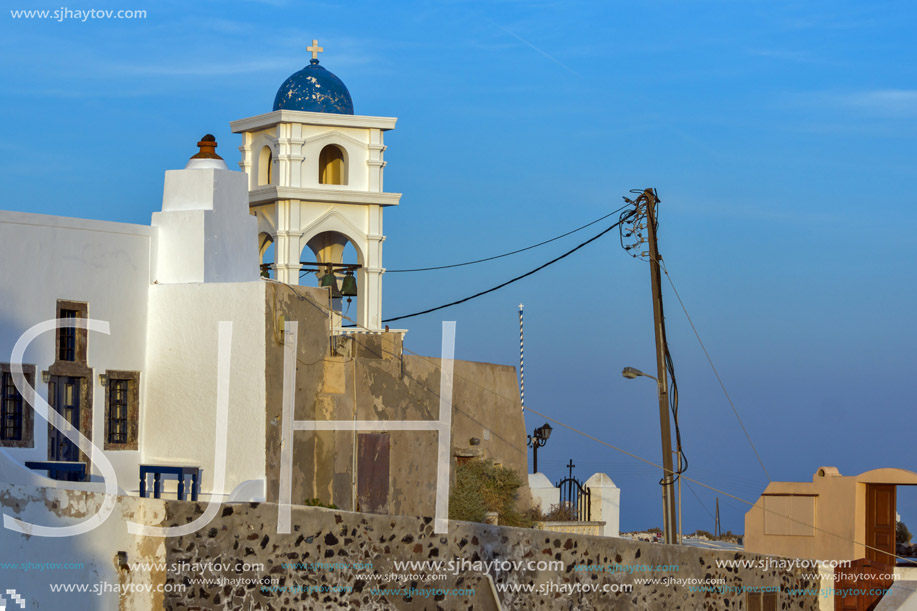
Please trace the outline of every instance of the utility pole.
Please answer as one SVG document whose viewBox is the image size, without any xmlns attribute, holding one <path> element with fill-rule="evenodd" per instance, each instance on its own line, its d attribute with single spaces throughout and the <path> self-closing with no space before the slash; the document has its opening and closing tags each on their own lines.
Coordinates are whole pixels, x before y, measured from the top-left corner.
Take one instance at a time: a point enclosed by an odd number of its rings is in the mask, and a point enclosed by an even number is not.
<svg viewBox="0 0 917 611">
<path fill-rule="evenodd" d="M 720 539 L 719 538 L 721 534 L 720 517 L 719 504 L 719 499 L 717 496 L 716 501 L 716 511 L 715 516 L 714 535 L 716 539 Z"/>
<path fill-rule="evenodd" d="M 678 543 L 681 543 L 683 539 L 683 534 L 682 527 L 683 523 L 682 518 L 682 484 L 681 480 L 682 466 L 682 453 L 679 447 L 674 451 L 677 455 L 677 473 L 679 473 L 677 484 L 677 509 L 678 513 L 677 517 L 678 527 Z"/>
<path fill-rule="evenodd" d="M 675 499 L 673 493 L 674 473 L 672 456 L 671 427 L 669 409 L 664 322 L 662 312 L 661 282 L 657 239 L 655 210 L 657 199 L 653 189 L 647 188 L 637 200 L 643 199 L 646 206 L 647 229 L 651 276 L 657 363 L 657 377 L 663 464 L 662 492 L 663 496 L 665 544 L 677 544 Z"/>
</svg>

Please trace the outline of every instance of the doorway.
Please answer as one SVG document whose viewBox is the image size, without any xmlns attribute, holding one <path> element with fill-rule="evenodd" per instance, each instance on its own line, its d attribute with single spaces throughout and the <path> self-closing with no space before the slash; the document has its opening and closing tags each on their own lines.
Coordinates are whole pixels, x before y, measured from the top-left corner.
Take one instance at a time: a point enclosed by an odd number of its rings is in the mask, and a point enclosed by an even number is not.
<svg viewBox="0 0 917 611">
<path fill-rule="evenodd" d="M 896 486 L 892 484 L 866 484 L 866 559 L 872 561 L 894 566 L 896 562 L 895 556 L 896 548 Z"/>
<path fill-rule="evenodd" d="M 49 383 L 49 405 L 76 431 L 80 430 L 81 407 L 80 403 L 82 378 L 67 376 L 51 376 Z M 67 438 L 62 432 L 49 425 L 49 438 L 48 457 L 50 461 L 75 462 L 80 461 L 80 452 L 78 446 Z M 79 481 L 79 475 L 72 472 L 59 472 L 51 470 L 48 475 L 53 479 L 65 481 Z"/>
<path fill-rule="evenodd" d="M 390 439 L 387 433 L 362 433 L 358 435 L 357 511 L 372 513 L 387 513 L 389 490 L 390 466 Z"/>
</svg>

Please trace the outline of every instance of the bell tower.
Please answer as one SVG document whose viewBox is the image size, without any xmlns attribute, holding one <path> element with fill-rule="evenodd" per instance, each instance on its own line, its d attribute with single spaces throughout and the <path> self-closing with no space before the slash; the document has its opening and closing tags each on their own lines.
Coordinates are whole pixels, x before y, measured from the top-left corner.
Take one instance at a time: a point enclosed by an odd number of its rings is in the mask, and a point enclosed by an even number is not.
<svg viewBox="0 0 917 611">
<path fill-rule="evenodd" d="M 395 128 L 396 118 L 354 115 L 351 95 L 342 81 L 319 64 L 318 53 L 324 50 L 313 39 L 311 63 L 288 78 L 277 91 L 272 112 L 231 122 L 232 132 L 242 134 L 241 169 L 248 174 L 250 210 L 258 219 L 260 258 L 273 243 L 274 247 L 273 277 L 282 282 L 298 285 L 302 269 L 318 270 L 324 285 L 330 285 L 329 270 L 335 278 L 332 294 L 343 279 L 352 288 L 348 272 L 355 272 L 358 304 L 356 320 L 359 326 L 375 331 L 382 330 L 382 278 L 383 208 L 398 205 L 401 194 L 383 192 L 384 149 L 383 134 Z M 343 252 L 348 243 L 353 244 L 358 260 L 356 265 L 343 266 Z"/>
</svg>

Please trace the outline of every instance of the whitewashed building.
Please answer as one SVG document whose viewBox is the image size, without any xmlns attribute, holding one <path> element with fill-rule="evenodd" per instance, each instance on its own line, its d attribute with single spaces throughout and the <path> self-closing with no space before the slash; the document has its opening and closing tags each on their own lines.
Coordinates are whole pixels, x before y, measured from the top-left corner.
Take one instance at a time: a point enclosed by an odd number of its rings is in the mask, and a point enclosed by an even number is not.
<svg viewBox="0 0 917 611">
<path fill-rule="evenodd" d="M 260 278 L 256 255 L 257 221 L 248 211 L 246 175 L 231 171 L 214 153 L 212 136 L 199 143 L 200 151 L 183 170 L 166 171 L 162 210 L 153 214 L 151 226 L 57 217 L 17 212 L 0 211 L 0 257 L 3 261 L 3 323 L 0 329 L 0 346 L 4 355 L 0 447 L 8 460 L 0 461 L 4 481 L 57 486 L 43 475 L 44 469 L 26 470 L 26 462 L 90 462 L 87 454 L 33 413 L 24 394 L 14 387 L 9 361 L 14 346 L 28 329 L 47 321 L 66 319 L 105 321 L 109 334 L 82 328 L 56 328 L 40 334 L 28 345 L 23 358 L 26 380 L 50 406 L 102 450 L 115 469 L 121 491 L 138 492 L 140 463 L 211 463 L 215 397 L 215 380 L 217 320 L 249 320 L 251 311 L 263 310 L 265 284 Z M 252 459 L 264 451 L 263 439 L 242 432 L 252 426 L 241 412 L 264 392 L 253 379 L 240 380 L 234 391 L 230 427 L 237 426 L 236 459 L 228 462 L 226 494 L 247 480 L 263 481 L 263 472 Z M 240 368 L 251 366 L 258 337 L 245 323 L 234 326 L 233 364 Z M 95 480 L 99 470 L 91 464 L 87 478 L 54 472 L 60 479 Z M 211 459 L 199 454 L 205 447 Z M 158 410 L 142 409 L 154 403 Z"/>
<path fill-rule="evenodd" d="M 383 131 L 394 129 L 396 118 L 354 116 L 349 92 L 339 79 L 319 65 L 314 51 L 312 62 L 280 86 L 273 112 L 232 123 L 233 130 L 242 134 L 242 171 L 230 171 L 217 153 L 213 136 L 205 136 L 185 169 L 166 171 L 161 212 L 154 212 L 149 226 L 0 211 L 0 317 L 0 481 L 33 485 L 99 488 L 100 472 L 87 453 L 33 412 L 29 391 L 15 385 L 11 353 L 26 331 L 49 320 L 78 321 L 39 333 L 25 350 L 22 362 L 26 383 L 73 428 L 101 449 L 114 468 L 122 494 L 140 493 L 140 465 L 195 466 L 214 464 L 218 321 L 233 321 L 228 439 L 231 445 L 222 489 L 215 489 L 212 469 L 204 469 L 198 484 L 204 498 L 265 499 L 268 432 L 264 411 L 270 376 L 266 372 L 274 303 L 269 277 L 296 286 L 304 268 L 335 279 L 333 288 L 300 289 L 328 312 L 327 335 L 343 334 L 340 298 L 358 295 L 356 330 L 382 332 L 382 211 L 398 202 L 401 195 L 383 192 Z M 107 322 L 110 333 L 86 329 L 87 320 Z M 342 255 L 350 242 L 359 260 L 345 264 Z M 264 253 L 275 243 L 275 262 L 264 262 Z M 352 295 L 338 292 L 338 280 Z"/>
</svg>

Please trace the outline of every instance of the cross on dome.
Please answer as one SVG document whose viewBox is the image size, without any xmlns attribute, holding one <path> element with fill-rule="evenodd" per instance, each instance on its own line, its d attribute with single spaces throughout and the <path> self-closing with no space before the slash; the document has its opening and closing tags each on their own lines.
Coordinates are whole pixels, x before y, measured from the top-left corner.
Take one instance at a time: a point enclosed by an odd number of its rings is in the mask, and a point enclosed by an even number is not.
<svg viewBox="0 0 917 611">
<path fill-rule="evenodd" d="M 349 92 L 343 82 L 335 75 L 319 64 L 318 54 L 325 50 L 319 45 L 318 40 L 312 39 L 312 44 L 307 46 L 312 58 L 307 65 L 287 78 L 277 91 L 274 100 L 274 111 L 283 109 L 310 112 L 321 112 L 353 115 L 353 103 Z"/>
<path fill-rule="evenodd" d="M 312 45 L 307 47 L 307 51 L 312 52 L 312 60 L 318 61 L 318 53 L 322 52 L 324 51 L 323 47 L 318 46 L 318 41 L 314 39 L 312 41 Z"/>
</svg>

